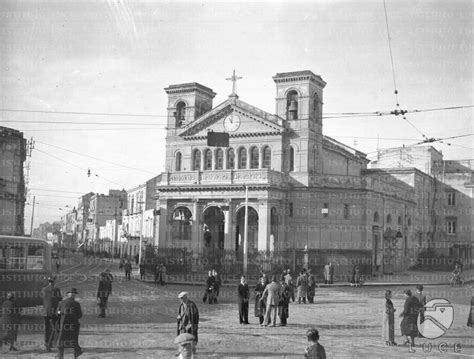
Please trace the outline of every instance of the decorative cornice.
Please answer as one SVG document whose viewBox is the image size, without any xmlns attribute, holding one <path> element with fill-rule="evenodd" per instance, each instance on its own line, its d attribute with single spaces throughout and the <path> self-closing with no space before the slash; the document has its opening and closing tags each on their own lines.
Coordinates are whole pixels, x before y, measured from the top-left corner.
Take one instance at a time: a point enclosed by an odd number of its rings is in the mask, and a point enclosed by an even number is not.
<svg viewBox="0 0 474 359">
<path fill-rule="evenodd" d="M 160 193 L 165 192 L 171 193 L 178 192 L 190 192 L 213 191 L 244 191 L 244 185 L 219 185 L 211 184 L 209 185 L 200 185 L 178 186 L 160 186 L 159 191 Z M 252 185 L 248 185 L 248 190 L 265 190 L 276 189 L 280 190 L 283 188 L 272 185 L 264 184 L 261 185 L 257 184 Z M 225 195 L 222 196 L 225 197 Z"/>
<path fill-rule="evenodd" d="M 311 81 L 316 83 L 322 87 L 325 87 L 326 83 L 320 76 L 315 74 L 309 70 L 303 71 L 297 71 L 293 72 L 277 73 L 273 78 L 274 82 L 277 83 L 298 82 L 301 81 Z"/>
<path fill-rule="evenodd" d="M 188 83 L 171 85 L 167 88 L 163 89 L 165 90 L 167 94 L 174 94 L 185 93 L 200 92 L 204 93 L 212 97 L 213 99 L 216 95 L 216 93 L 211 89 L 196 82 L 191 82 L 193 83 Z"/>
<path fill-rule="evenodd" d="M 204 129 L 208 127 L 211 123 L 215 122 L 225 117 L 231 113 L 233 108 L 229 105 L 220 111 L 216 114 L 205 119 L 191 127 L 183 131 L 179 136 L 184 137 L 192 135 L 199 132 Z"/>
<path fill-rule="evenodd" d="M 258 132 L 244 133 L 240 133 L 230 134 L 229 137 L 232 138 L 256 137 L 273 136 L 277 136 L 281 135 L 282 131 L 274 131 L 270 132 Z M 187 141 L 202 140 L 206 140 L 208 136 L 183 136 L 184 140 Z"/>
</svg>

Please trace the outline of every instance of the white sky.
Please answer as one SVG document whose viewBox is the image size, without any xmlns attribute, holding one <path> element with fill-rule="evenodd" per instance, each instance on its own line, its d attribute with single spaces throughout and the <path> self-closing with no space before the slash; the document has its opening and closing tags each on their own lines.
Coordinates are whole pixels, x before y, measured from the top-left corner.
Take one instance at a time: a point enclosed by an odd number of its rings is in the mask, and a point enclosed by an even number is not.
<svg viewBox="0 0 474 359">
<path fill-rule="evenodd" d="M 167 97 L 163 89 L 171 84 L 195 81 L 212 88 L 217 94 L 213 105 L 221 104 L 231 92 L 231 83 L 225 80 L 235 69 L 242 78 L 236 88 L 241 100 L 274 114 L 275 85 L 272 78 L 277 72 L 312 70 L 327 82 L 324 95 L 324 113 L 391 111 L 396 107 L 383 1 L 240 2 L 84 1 L 26 1 L 2 0 L 0 4 L 0 109 L 114 113 L 151 114 L 157 117 L 128 117 L 50 114 L 0 111 L 0 124 L 23 131 L 26 137 L 36 139 L 36 148 L 33 152 L 29 179 L 30 197 L 36 196 L 35 226 L 42 222 L 56 220 L 66 212 L 58 209 L 77 204 L 76 196 L 90 191 L 104 193 L 110 188 L 132 188 L 164 170 L 165 131 Z M 472 55 L 472 5 L 470 1 L 402 1 L 386 0 L 400 108 L 408 110 L 473 105 Z M 421 134 L 400 116 L 324 119 L 323 133 L 366 153 L 376 151 L 378 135 L 380 148 L 408 145 L 422 140 Z M 467 109 L 409 114 L 406 118 L 428 137 L 441 138 L 472 133 L 472 107 Z M 473 136 L 434 144 L 449 159 L 472 159 L 474 152 Z M 45 122 L 122 122 L 134 124 L 129 126 L 105 125 L 54 124 Z M 74 152 L 140 169 L 125 168 L 78 155 Z M 26 223 L 30 221 L 31 206 L 27 206 Z M 49 190 L 73 191 L 78 193 L 53 192 Z M 19 121 L 38 121 L 42 123 L 23 123 Z M 93 176 L 86 176 L 89 167 Z"/>
</svg>

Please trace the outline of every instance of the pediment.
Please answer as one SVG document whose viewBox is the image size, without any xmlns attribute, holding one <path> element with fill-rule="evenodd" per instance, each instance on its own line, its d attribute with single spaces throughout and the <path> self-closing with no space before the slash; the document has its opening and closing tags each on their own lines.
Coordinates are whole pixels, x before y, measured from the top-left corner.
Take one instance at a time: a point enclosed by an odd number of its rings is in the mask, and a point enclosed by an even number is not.
<svg viewBox="0 0 474 359">
<path fill-rule="evenodd" d="M 183 128 L 179 136 L 184 137 L 206 137 L 209 131 L 218 132 L 228 132 L 231 137 L 236 137 L 259 134 L 263 135 L 270 134 L 280 133 L 284 131 L 283 120 L 277 116 L 268 113 L 235 98 L 231 98 L 221 104 Z M 233 126 L 224 125 L 226 118 L 231 115 L 236 116 L 238 125 L 235 122 Z"/>
</svg>

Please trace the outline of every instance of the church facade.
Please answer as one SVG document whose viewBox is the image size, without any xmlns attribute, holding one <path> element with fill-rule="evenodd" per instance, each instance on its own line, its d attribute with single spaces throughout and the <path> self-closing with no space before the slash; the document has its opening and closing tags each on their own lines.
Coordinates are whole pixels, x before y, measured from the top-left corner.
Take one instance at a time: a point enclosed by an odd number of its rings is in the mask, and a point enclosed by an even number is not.
<svg viewBox="0 0 474 359">
<path fill-rule="evenodd" d="M 157 208 L 160 212 L 157 244 L 160 249 L 184 249 L 193 260 L 192 270 L 202 270 L 225 263 L 241 264 L 244 239 L 246 199 L 248 204 L 248 246 L 249 266 L 258 266 L 266 270 L 307 267 L 319 269 L 328 261 L 333 261 L 341 277 L 348 275 L 354 265 L 359 265 L 366 273 L 389 272 L 407 267 L 417 251 L 411 244 L 411 224 L 416 206 L 413 187 L 380 172 L 366 172 L 368 161 L 366 155 L 323 134 L 323 91 L 326 84 L 322 78 L 310 71 L 277 73 L 273 78 L 276 86 L 275 114 L 270 114 L 240 99 L 236 93 L 232 93 L 223 103 L 213 107 L 214 91 L 198 83 L 172 85 L 165 89 L 168 96 L 168 107 L 166 149 L 166 169 L 157 185 Z M 207 135 L 209 131 L 229 133 L 229 147 L 211 147 L 207 145 Z"/>
</svg>

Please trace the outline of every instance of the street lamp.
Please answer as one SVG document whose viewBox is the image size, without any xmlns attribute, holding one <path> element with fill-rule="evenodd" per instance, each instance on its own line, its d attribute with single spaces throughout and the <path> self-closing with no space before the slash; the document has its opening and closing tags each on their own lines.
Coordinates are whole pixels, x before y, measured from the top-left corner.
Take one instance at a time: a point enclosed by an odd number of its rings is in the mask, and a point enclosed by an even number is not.
<svg viewBox="0 0 474 359">
<path fill-rule="evenodd" d="M 244 228 L 244 233 L 243 254 L 243 272 L 245 276 L 247 276 L 248 260 L 248 186 L 245 186 L 245 207 Z"/>
</svg>

